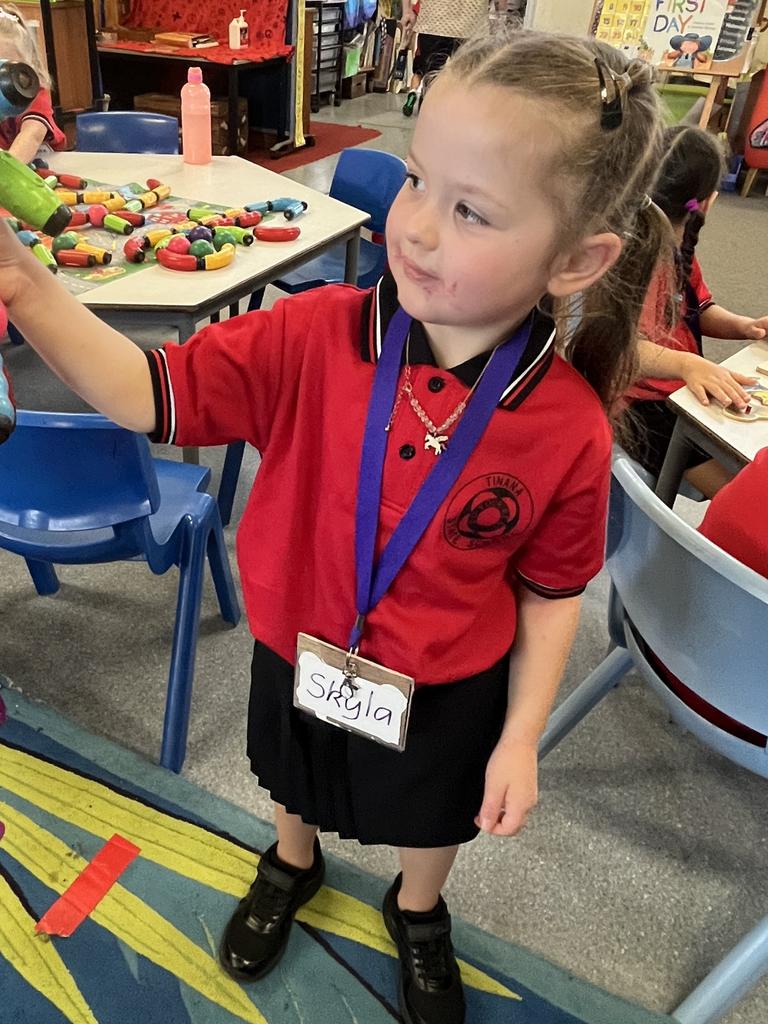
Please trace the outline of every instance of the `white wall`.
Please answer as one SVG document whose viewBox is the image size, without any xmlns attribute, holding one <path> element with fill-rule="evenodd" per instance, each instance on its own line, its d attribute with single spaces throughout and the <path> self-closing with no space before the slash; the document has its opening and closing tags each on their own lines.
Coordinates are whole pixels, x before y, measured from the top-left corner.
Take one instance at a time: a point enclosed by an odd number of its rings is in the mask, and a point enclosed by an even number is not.
<svg viewBox="0 0 768 1024">
<path fill-rule="evenodd" d="M 532 27 L 546 31 L 560 31 L 584 36 L 588 31 L 594 5 L 594 0 L 528 0 L 528 16 L 526 20 Z"/>
</svg>

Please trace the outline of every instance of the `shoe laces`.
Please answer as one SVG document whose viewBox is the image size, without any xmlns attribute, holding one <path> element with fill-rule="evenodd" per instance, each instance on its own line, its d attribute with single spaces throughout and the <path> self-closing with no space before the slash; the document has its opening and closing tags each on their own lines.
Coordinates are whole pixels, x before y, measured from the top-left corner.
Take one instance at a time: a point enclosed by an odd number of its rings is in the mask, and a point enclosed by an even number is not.
<svg viewBox="0 0 768 1024">
<path fill-rule="evenodd" d="M 264 928 L 274 926 L 282 916 L 290 902 L 290 893 L 261 876 L 257 880 L 249 896 L 248 919 Z"/>
<path fill-rule="evenodd" d="M 453 972 L 454 956 L 448 928 L 440 928 L 431 938 L 420 941 L 409 941 L 409 947 L 415 971 L 424 985 L 430 988 L 444 988 L 451 978 Z"/>
</svg>

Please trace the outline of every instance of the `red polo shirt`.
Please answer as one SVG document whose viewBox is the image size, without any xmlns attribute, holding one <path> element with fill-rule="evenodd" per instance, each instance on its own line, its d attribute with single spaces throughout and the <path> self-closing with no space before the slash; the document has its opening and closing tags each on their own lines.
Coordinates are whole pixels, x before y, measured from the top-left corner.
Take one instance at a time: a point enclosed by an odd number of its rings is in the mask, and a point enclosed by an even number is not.
<svg viewBox="0 0 768 1024">
<path fill-rule="evenodd" d="M 152 439 L 183 445 L 218 445 L 244 438 L 262 452 L 262 461 L 238 533 L 238 559 L 250 626 L 256 638 L 293 663 L 297 632 L 304 631 L 344 647 L 355 617 L 355 506 L 362 439 L 377 356 L 397 299 L 393 280 L 387 276 L 374 291 L 333 285 L 279 302 L 271 311 L 253 313 L 206 328 L 183 346 L 172 345 L 148 354 L 155 391 L 158 427 Z M 549 597 L 576 596 L 602 566 L 612 433 L 596 395 L 576 371 L 555 354 L 552 321 L 537 313 L 527 349 L 483 437 L 449 495 L 384 598 L 368 617 L 361 652 L 424 683 L 460 680 L 494 665 L 512 645 L 516 625 L 515 581 Z M 437 457 L 424 448 L 425 428 L 407 402 L 402 400 L 388 438 L 377 550 L 387 541 Z M 484 353 L 451 370 L 437 369 L 420 323 L 411 332 L 412 379 L 415 395 L 434 423 L 444 421 L 467 394 L 489 357 Z"/>
<path fill-rule="evenodd" d="M 754 461 L 743 469 L 715 495 L 699 528 L 700 532 L 737 559 L 764 576 L 768 577 L 768 524 L 765 513 L 765 501 L 768 494 L 768 448 L 764 448 L 757 455 Z"/>
<path fill-rule="evenodd" d="M 673 267 L 661 266 L 654 275 L 648 290 L 641 315 L 639 327 L 641 335 L 651 341 L 664 347 L 701 355 L 700 344 L 685 320 L 685 316 L 689 311 L 688 303 L 684 298 L 677 322 L 671 330 L 667 328 L 668 306 L 674 284 L 672 277 L 676 272 Z M 663 401 L 671 394 L 684 385 L 685 381 L 649 377 L 635 381 L 625 395 L 631 400 L 646 400 Z M 713 304 L 713 297 L 704 280 L 698 261 L 694 256 L 689 280 L 690 286 L 689 293 L 691 301 L 696 300 L 698 314 L 702 313 Z"/>
<path fill-rule="evenodd" d="M 0 120 L 0 149 L 8 150 L 19 133 L 24 120 L 33 119 L 41 122 L 47 127 L 47 134 L 44 142 L 51 146 L 54 150 L 62 150 L 67 142 L 64 134 L 55 123 L 50 94 L 47 89 L 41 88 L 29 107 L 21 115 Z"/>
</svg>

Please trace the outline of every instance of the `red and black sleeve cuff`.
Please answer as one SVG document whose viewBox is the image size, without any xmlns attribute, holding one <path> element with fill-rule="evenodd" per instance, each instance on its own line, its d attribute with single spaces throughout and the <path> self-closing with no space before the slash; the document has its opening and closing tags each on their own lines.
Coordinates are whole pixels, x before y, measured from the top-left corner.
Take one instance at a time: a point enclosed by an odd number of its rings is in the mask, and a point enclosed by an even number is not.
<svg viewBox="0 0 768 1024">
<path fill-rule="evenodd" d="M 155 428 L 149 435 L 150 440 L 154 442 L 171 444 L 175 443 L 176 427 L 175 402 L 168 368 L 167 357 L 164 349 L 155 349 L 146 352 L 151 378 L 155 408 Z"/>
<path fill-rule="evenodd" d="M 586 588 L 586 584 L 575 587 L 567 588 L 555 588 L 543 585 L 526 577 L 518 571 L 516 575 L 523 585 L 537 595 L 549 599 L 560 599 L 576 597 L 583 593 Z"/>
</svg>

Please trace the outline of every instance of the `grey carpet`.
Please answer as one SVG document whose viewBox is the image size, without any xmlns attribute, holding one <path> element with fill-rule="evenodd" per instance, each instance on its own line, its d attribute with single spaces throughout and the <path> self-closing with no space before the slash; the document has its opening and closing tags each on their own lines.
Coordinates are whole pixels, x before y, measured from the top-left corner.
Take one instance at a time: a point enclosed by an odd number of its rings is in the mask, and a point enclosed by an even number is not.
<svg viewBox="0 0 768 1024">
<path fill-rule="evenodd" d="M 706 751 L 675 727 L 635 678 L 600 707 L 542 766 L 540 805 L 523 834 L 510 842 L 482 838 L 462 851 L 446 892 L 454 913 L 553 959 L 595 983 L 656 1010 L 670 1011 L 736 940 L 768 910 L 766 887 L 768 793 L 764 782 Z M 43 700 L 89 729 L 155 758 L 158 752 L 175 594 L 175 578 L 153 578 L 142 565 L 62 569 L 63 590 L 53 599 L 37 598 L 20 560 L 0 552 L 0 669 L 32 698 Z M 210 586 L 203 607 L 186 774 L 204 787 L 268 818 L 270 801 L 253 785 L 244 756 L 244 723 L 251 641 L 244 623 L 233 631 L 220 627 Z M 702 234 L 701 258 L 708 281 L 720 303 L 754 316 L 768 311 L 762 254 L 768 222 L 768 199 L 722 196 Z M 563 691 L 567 692 L 599 662 L 606 648 L 606 581 L 601 577 L 590 587 Z M 405 155 L 411 128 L 400 115 L 396 96 L 368 96 L 321 113 L 320 118 L 372 123 L 384 134 L 372 145 Z M 22 404 L 37 408 L 76 409 L 81 407 L 27 349 L 5 350 Z M 327 840 L 329 850 L 387 878 L 397 869 L 392 851 Z M 768 1014 L 768 985 L 764 982 L 727 1017 L 728 1024 L 764 1024 Z M 335 159 L 330 158 L 292 172 L 290 176 L 327 190 Z M 249 453 L 235 514 L 239 517 L 257 460 Z M 218 479 L 222 451 L 209 449 L 203 455 Z M 708 349 L 720 357 L 735 346 L 714 342 Z M 702 510 L 687 505 L 686 514 L 695 517 Z"/>
</svg>

